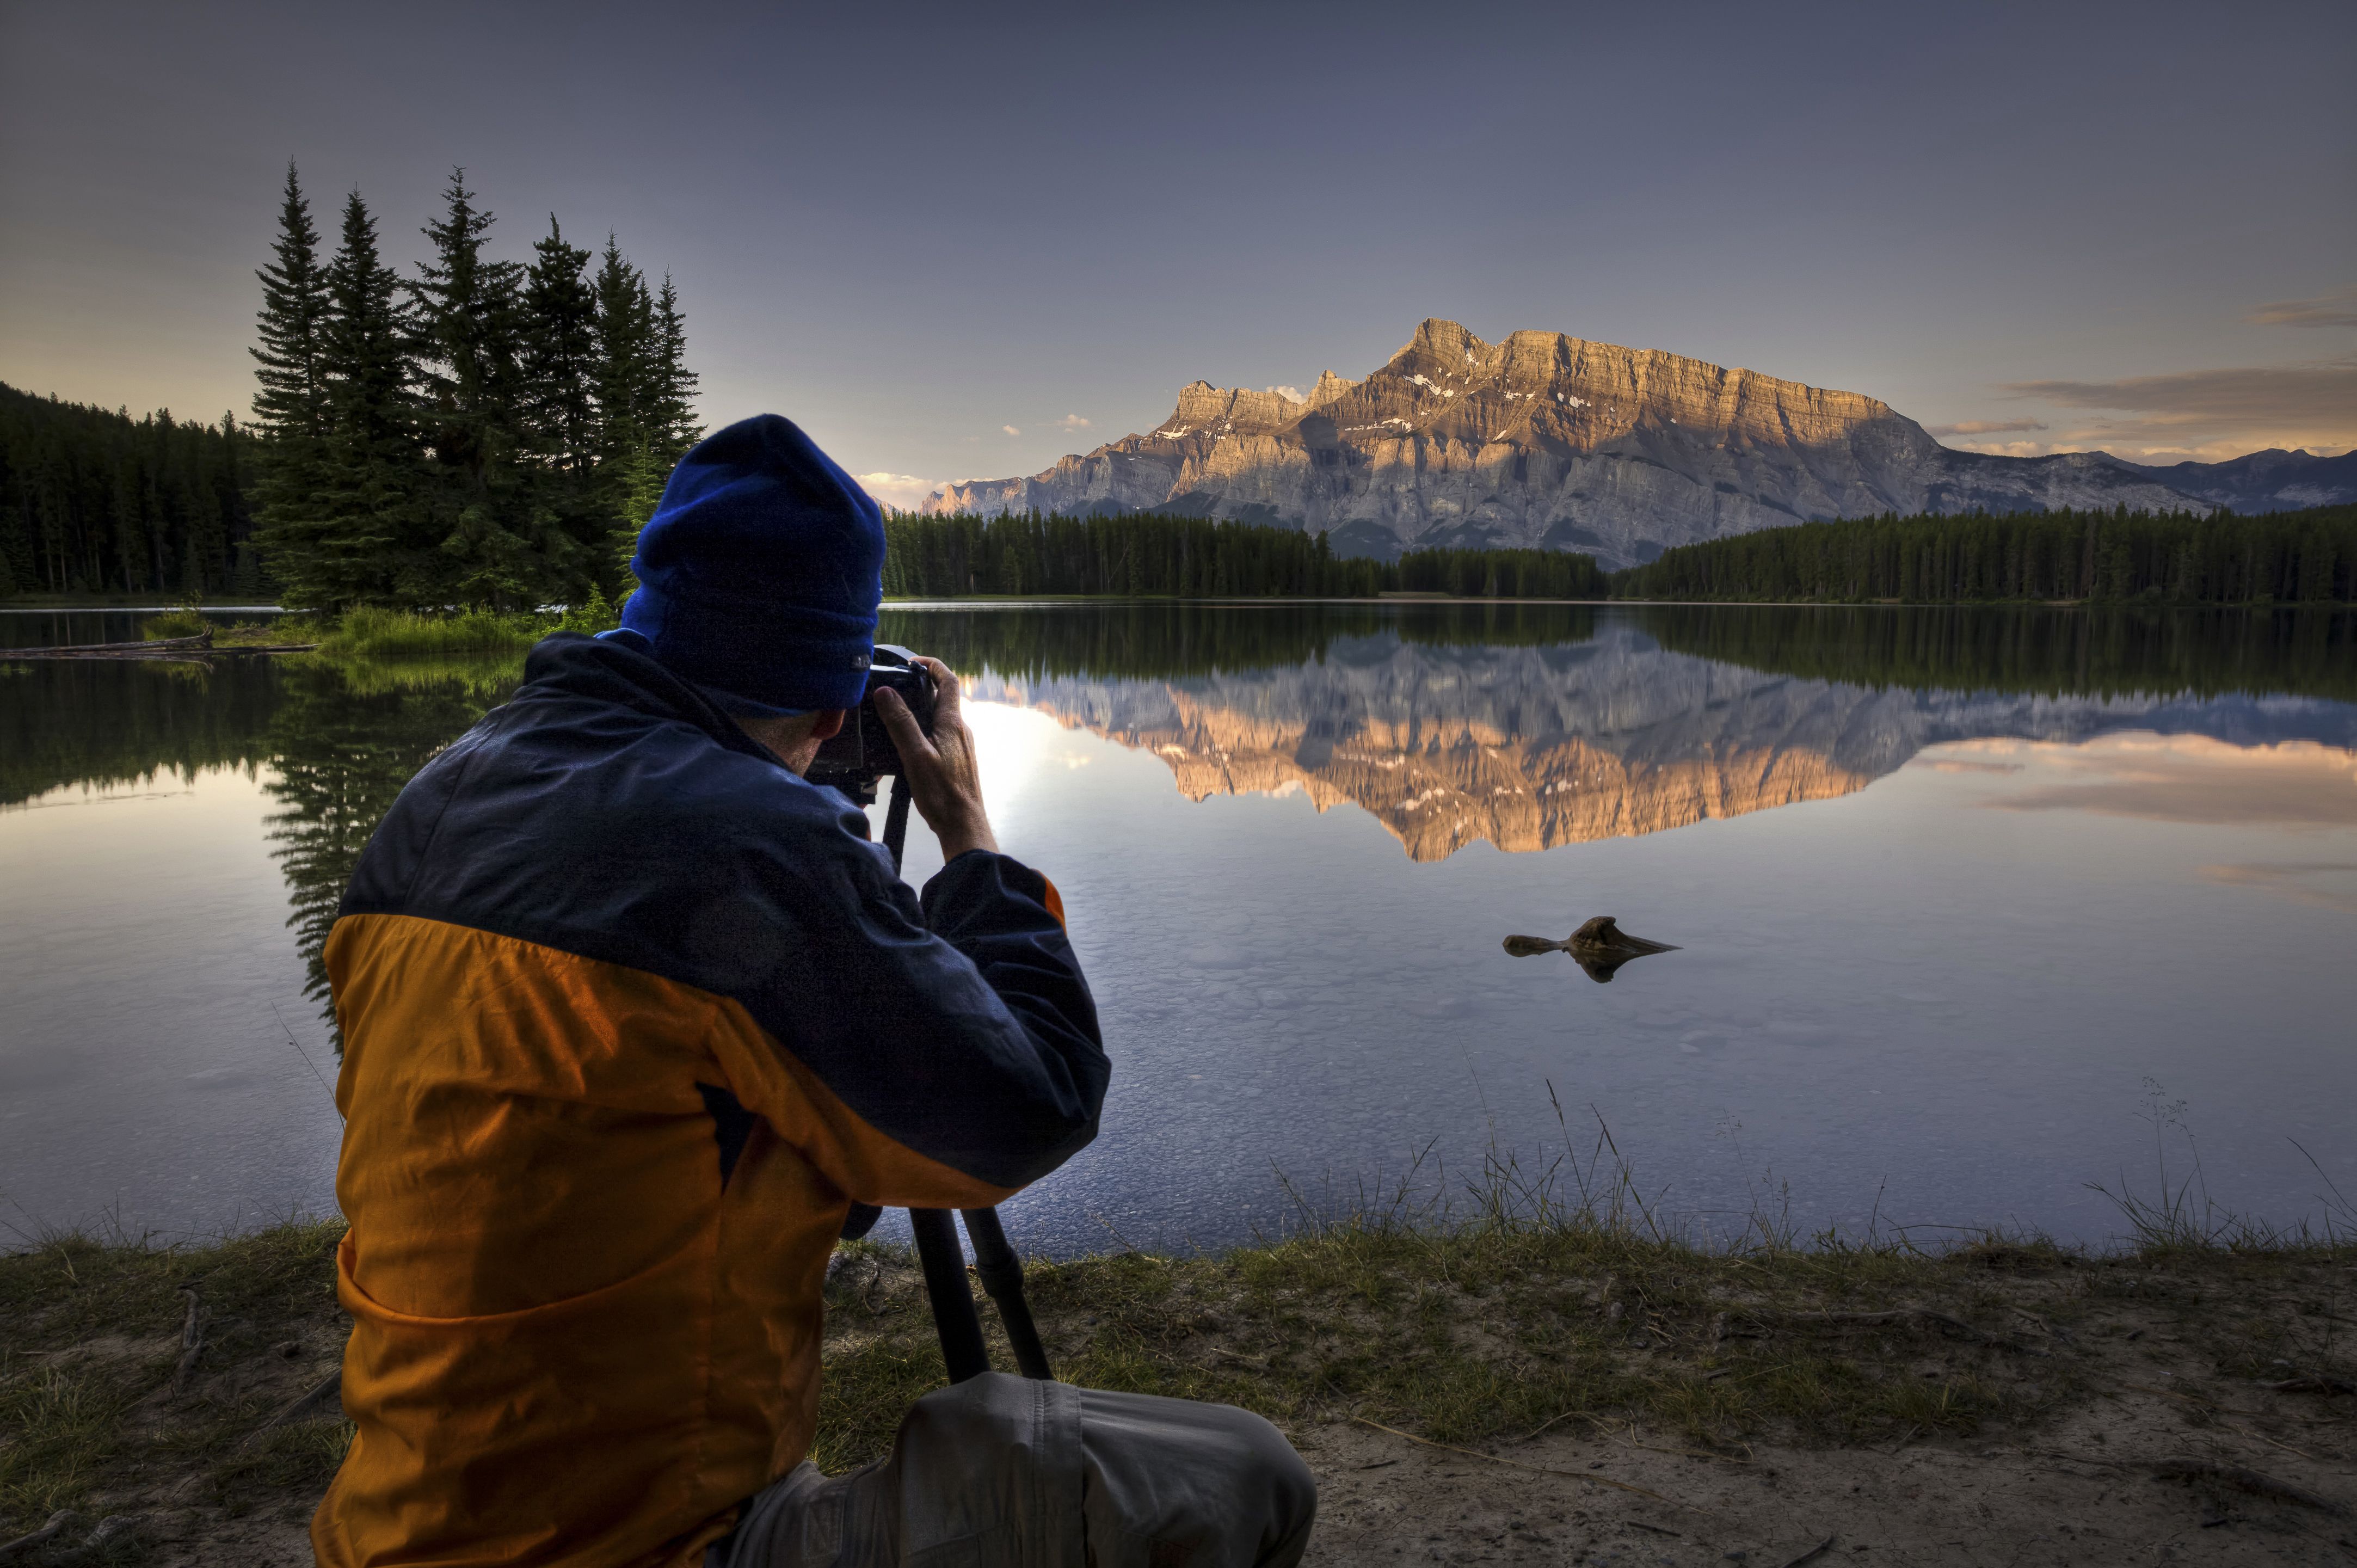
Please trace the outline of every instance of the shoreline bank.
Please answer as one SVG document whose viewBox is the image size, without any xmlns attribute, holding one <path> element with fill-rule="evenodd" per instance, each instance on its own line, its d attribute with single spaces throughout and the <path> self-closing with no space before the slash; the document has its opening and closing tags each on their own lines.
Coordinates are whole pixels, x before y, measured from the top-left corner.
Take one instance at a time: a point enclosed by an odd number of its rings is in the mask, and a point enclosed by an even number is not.
<svg viewBox="0 0 2357 1568">
<path fill-rule="evenodd" d="M 1878 1561 L 1970 1562 L 2011 1539 L 2027 1562 L 2089 1561 L 2191 1539 L 2223 1553 L 2346 1551 L 2357 1481 L 2357 1245 L 2344 1240 L 2266 1248 L 2158 1244 L 2102 1255 L 1996 1237 L 1935 1253 L 1902 1246 L 1706 1251 L 1609 1224 L 1491 1221 L 1440 1231 L 1358 1222 L 1205 1258 L 1126 1252 L 1030 1265 L 1030 1295 L 1057 1371 L 1072 1382 L 1243 1403 L 1283 1425 L 1318 1473 L 1326 1501 L 1313 1563 L 1362 1562 L 1372 1552 L 1557 1563 L 1640 1541 L 1673 1561 L 1782 1563 L 1827 1536 Z M 332 1296 L 339 1222 L 289 1224 L 208 1246 L 165 1248 L 56 1239 L 0 1260 L 0 1542 L 72 1509 L 54 1544 L 73 1551 L 102 1517 L 135 1515 L 136 1562 L 307 1563 L 302 1526 L 350 1439 L 332 1391 L 347 1324 Z M 885 1453 L 901 1410 L 942 1376 L 919 1272 L 899 1249 L 860 1243 L 842 1248 L 831 1270 L 817 1460 L 837 1472 Z M 997 1365 L 1013 1364 L 985 1303 Z"/>
</svg>

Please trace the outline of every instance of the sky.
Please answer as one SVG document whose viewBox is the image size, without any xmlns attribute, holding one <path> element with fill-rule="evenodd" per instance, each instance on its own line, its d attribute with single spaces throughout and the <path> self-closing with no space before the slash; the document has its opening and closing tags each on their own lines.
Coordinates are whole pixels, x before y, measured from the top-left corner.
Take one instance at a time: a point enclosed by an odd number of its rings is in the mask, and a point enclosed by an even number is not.
<svg viewBox="0 0 2357 1568">
<path fill-rule="evenodd" d="M 707 424 L 770 410 L 793 417 L 887 502 L 909 506 L 943 480 L 1016 476 L 1164 420 L 1183 383 L 1308 387 L 1324 369 L 1362 377 L 1436 316 L 1491 339 L 1534 328 L 1876 395 L 1954 446 L 2016 454 L 2100 448 L 2148 462 L 2357 446 L 2357 18 L 2349 5 L 1328 5 L 994 6 L 147 5 L 0 1 L 0 381 L 70 400 L 208 419 L 251 405 L 253 321 L 285 165 L 293 159 L 324 226 L 356 188 L 405 266 L 455 166 L 499 219 L 494 248 L 522 259 L 554 214 L 576 241 L 615 233 L 632 260 L 679 286 Z"/>
</svg>

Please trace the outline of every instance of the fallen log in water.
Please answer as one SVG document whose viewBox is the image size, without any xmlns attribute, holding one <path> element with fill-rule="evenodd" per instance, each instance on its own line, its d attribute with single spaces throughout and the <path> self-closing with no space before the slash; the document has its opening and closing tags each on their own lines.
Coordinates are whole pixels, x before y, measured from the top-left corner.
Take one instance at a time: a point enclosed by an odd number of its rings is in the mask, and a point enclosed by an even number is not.
<svg viewBox="0 0 2357 1568">
<path fill-rule="evenodd" d="M 207 650 L 210 648 L 212 633 L 208 631 L 195 636 L 157 639 L 0 650 L 0 656 L 10 658 L 56 658 L 137 656 L 145 653 Z"/>
<path fill-rule="evenodd" d="M 0 649 L 0 660 L 97 660 L 184 659 L 220 656 L 271 655 L 315 650 L 317 643 L 213 646 L 210 632 L 191 637 L 124 642 L 21 649 Z"/>
</svg>

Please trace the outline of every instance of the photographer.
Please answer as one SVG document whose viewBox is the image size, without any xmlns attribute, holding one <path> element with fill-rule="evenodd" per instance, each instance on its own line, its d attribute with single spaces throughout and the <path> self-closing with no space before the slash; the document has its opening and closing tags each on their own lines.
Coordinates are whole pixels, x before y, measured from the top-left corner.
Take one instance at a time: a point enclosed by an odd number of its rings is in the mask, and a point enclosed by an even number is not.
<svg viewBox="0 0 2357 1568">
<path fill-rule="evenodd" d="M 358 1434 L 311 1527 L 323 1564 L 867 1565 L 915 1561 L 1068 1566 L 1293 1563 L 1308 1539 L 1315 1495 L 1307 1469 L 1271 1426 L 1245 1412 L 985 1373 L 917 1402 L 888 1461 L 830 1481 L 804 1460 L 816 1420 L 823 1274 L 851 1202 L 942 1208 L 990 1207 L 1057 1167 L 1092 1138 L 1109 1073 L 1092 1004 L 1047 878 L 996 852 L 952 673 L 927 660 L 939 692 L 931 736 L 888 691 L 875 699 L 945 867 L 913 896 L 845 797 L 802 777 L 866 693 L 884 543 L 877 506 L 790 422 L 766 415 L 721 430 L 682 460 L 639 543 L 637 591 L 617 632 L 551 636 L 531 653 L 523 687 L 413 779 L 362 853 L 325 953 L 342 1032 L 339 1298 L 353 1318 L 341 1395 Z"/>
</svg>

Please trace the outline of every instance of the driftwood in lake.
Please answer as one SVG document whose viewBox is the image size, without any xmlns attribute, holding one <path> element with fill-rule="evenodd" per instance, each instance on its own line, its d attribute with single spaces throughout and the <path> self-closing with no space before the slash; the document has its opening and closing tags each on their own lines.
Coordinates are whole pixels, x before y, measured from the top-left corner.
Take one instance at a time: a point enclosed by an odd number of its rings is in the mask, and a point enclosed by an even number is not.
<svg viewBox="0 0 2357 1568">
<path fill-rule="evenodd" d="M 1518 935 L 1508 936 L 1503 941 L 1504 950 L 1515 957 L 1531 956 L 1558 950 L 1570 954 L 1590 978 L 1598 983 L 1609 983 L 1618 969 L 1637 957 L 1678 950 L 1676 945 L 1655 942 L 1620 931 L 1613 916 L 1599 916 L 1584 922 L 1570 937 L 1559 940 Z"/>
<path fill-rule="evenodd" d="M 0 649 L 0 660 L 177 659 L 278 654 L 314 650 L 317 643 L 213 646 L 211 631 L 190 637 L 124 642 L 21 649 Z"/>
<path fill-rule="evenodd" d="M 195 636 L 134 641 L 18 649 L 0 650 L 0 658 L 51 658 L 122 657 L 157 652 L 197 652 L 210 650 L 212 634 L 209 631 Z"/>
</svg>

